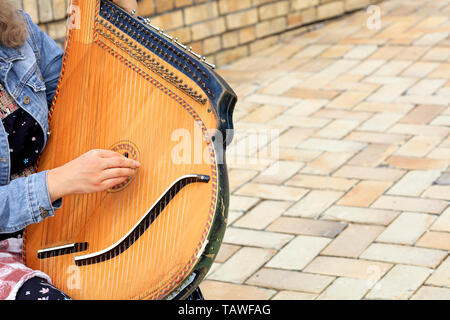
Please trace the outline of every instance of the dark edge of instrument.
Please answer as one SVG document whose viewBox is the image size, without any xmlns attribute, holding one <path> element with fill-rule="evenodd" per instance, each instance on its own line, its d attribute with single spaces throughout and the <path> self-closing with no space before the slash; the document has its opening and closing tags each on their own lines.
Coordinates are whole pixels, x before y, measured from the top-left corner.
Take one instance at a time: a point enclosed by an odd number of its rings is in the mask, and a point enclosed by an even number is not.
<svg viewBox="0 0 450 320">
<path fill-rule="evenodd" d="M 219 129 L 227 146 L 231 143 L 233 136 L 233 126 L 232 117 L 237 98 L 235 93 L 222 77 L 215 72 L 211 67 L 186 48 L 177 44 L 174 39 L 170 40 L 165 36 L 165 33 L 157 32 L 144 23 L 144 19 L 139 16 L 138 20 L 110 1 L 106 0 L 101 0 L 100 12 L 100 16 L 108 21 L 116 27 L 126 33 L 136 41 L 175 68 L 179 70 L 195 82 L 199 87 L 204 89 L 206 95 L 212 103 L 219 121 Z"/>
<path fill-rule="evenodd" d="M 121 30 L 133 30 L 130 36 L 139 43 L 190 78 L 200 87 L 210 89 L 205 92 L 213 107 L 218 120 L 218 129 L 221 134 L 221 139 L 213 139 L 217 163 L 218 194 L 215 213 L 210 229 L 206 245 L 193 269 L 185 279 L 175 290 L 184 288 L 172 298 L 178 300 L 187 299 L 194 290 L 199 286 L 211 267 L 220 248 L 226 229 L 228 218 L 229 198 L 230 200 L 228 175 L 225 154 L 226 148 L 233 140 L 233 112 L 238 99 L 236 94 L 226 81 L 207 64 L 191 52 L 159 33 L 147 26 L 142 18 L 136 19 L 108 0 L 101 0 L 101 6 L 100 15 Z M 102 14 L 102 10 L 112 10 L 115 16 L 123 22 L 114 23 L 113 15 Z M 186 64 L 179 63 L 185 60 Z M 194 274 L 194 280 L 191 279 Z"/>
</svg>

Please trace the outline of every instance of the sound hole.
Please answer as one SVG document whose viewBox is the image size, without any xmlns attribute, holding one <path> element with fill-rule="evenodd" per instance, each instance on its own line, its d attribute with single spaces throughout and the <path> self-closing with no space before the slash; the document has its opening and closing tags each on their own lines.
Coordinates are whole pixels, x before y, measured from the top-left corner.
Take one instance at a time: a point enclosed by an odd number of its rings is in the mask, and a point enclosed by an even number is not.
<svg viewBox="0 0 450 320">
<path fill-rule="evenodd" d="M 139 161 L 138 156 L 139 155 L 137 147 L 132 142 L 128 141 L 121 141 L 115 144 L 110 148 L 111 150 L 121 154 L 125 157 L 129 159 L 131 159 Z M 108 192 L 112 193 L 121 191 L 125 189 L 134 179 L 134 176 L 128 179 L 122 183 L 108 190 Z"/>
</svg>

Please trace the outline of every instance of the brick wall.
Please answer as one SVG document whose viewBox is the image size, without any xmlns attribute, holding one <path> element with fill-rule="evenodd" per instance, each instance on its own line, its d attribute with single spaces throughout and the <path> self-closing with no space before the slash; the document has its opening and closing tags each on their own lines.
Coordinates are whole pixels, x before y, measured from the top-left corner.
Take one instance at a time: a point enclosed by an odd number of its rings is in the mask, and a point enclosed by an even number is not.
<svg viewBox="0 0 450 320">
<path fill-rule="evenodd" d="M 193 47 L 194 51 L 207 56 L 209 61 L 218 65 L 223 65 L 240 58 L 270 46 L 278 41 L 283 34 L 303 27 L 308 24 L 330 18 L 339 16 L 357 9 L 365 8 L 372 3 L 379 2 L 379 0 L 139 0 L 140 14 L 151 19 L 153 24 L 161 27 L 172 35 L 178 37 L 180 41 Z M 13 0 L 21 7 L 30 14 L 34 21 L 40 24 L 43 29 L 55 39 L 62 42 L 65 34 L 65 14 L 68 0 Z"/>
</svg>

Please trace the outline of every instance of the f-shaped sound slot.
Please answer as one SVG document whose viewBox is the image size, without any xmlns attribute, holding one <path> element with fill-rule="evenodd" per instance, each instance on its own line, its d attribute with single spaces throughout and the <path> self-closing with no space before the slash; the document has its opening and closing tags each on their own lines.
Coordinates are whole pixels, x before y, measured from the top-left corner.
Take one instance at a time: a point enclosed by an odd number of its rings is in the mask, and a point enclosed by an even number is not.
<svg viewBox="0 0 450 320">
<path fill-rule="evenodd" d="M 175 181 L 155 203 L 151 208 L 131 230 L 122 238 L 118 242 L 103 250 L 93 253 L 75 257 L 75 264 L 78 266 L 88 265 L 97 263 L 112 259 L 126 250 L 145 232 L 161 213 L 173 198 L 186 186 L 190 184 L 199 182 L 204 183 L 208 183 L 210 179 L 210 176 L 195 174 L 190 174 L 182 177 Z"/>
</svg>

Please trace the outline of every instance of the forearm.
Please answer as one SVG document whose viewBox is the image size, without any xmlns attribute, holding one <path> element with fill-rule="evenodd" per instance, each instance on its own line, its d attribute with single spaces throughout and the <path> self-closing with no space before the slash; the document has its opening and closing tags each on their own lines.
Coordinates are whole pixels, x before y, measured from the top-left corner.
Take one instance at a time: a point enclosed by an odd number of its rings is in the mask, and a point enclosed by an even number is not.
<svg viewBox="0 0 450 320">
<path fill-rule="evenodd" d="M 37 223 L 48 217 L 53 216 L 59 204 L 53 204 L 48 193 L 47 180 L 47 171 L 31 175 L 25 178 L 14 179 L 10 184 L 0 187 L 0 233 L 6 233 L 15 232 L 21 230 L 30 224 Z"/>
</svg>

